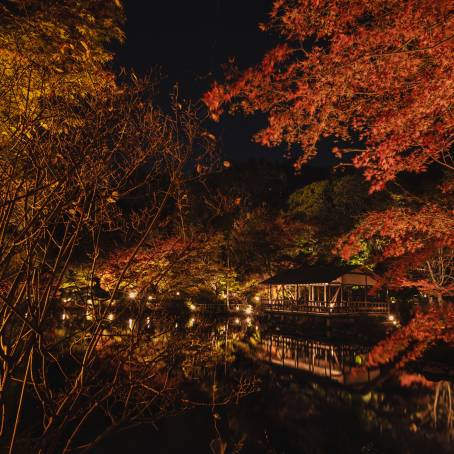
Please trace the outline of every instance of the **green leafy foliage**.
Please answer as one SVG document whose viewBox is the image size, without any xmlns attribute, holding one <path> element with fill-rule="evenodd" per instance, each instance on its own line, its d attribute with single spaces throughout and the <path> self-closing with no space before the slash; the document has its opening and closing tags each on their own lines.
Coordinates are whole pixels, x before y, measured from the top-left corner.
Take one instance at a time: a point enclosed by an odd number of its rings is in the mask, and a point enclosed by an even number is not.
<svg viewBox="0 0 454 454">
<path fill-rule="evenodd" d="M 333 260 L 332 251 L 339 236 L 349 231 L 359 221 L 360 217 L 370 210 L 386 205 L 389 201 L 384 194 L 369 194 L 367 184 L 359 175 L 353 174 L 335 177 L 329 180 L 322 180 L 307 185 L 291 194 L 288 203 L 288 214 L 290 222 L 298 221 L 302 224 L 297 237 L 297 248 L 303 256 L 311 260 Z M 352 259 L 351 263 L 358 264 L 363 264 L 368 256 L 369 252 L 369 244 L 364 241 L 361 251 Z"/>
</svg>

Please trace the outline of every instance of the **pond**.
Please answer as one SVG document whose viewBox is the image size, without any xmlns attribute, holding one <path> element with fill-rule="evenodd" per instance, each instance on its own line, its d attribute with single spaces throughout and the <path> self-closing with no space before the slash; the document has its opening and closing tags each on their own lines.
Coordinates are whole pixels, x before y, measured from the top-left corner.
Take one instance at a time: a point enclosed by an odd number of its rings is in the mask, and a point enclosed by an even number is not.
<svg viewBox="0 0 454 454">
<path fill-rule="evenodd" d="M 183 452 L 278 453 L 403 453 L 452 452 L 454 436 L 453 409 L 454 385 L 446 379 L 429 380 L 414 371 L 368 368 L 364 366 L 367 353 L 384 333 L 383 329 L 356 331 L 351 325 L 328 330 L 310 325 L 273 323 L 244 316 L 216 319 L 190 315 L 186 317 L 146 317 L 142 324 L 153 333 L 167 331 L 166 342 L 191 338 L 191 345 L 203 344 L 207 351 L 183 348 L 178 357 L 172 356 L 175 395 L 186 404 L 182 407 L 169 404 L 168 414 L 150 424 L 145 423 L 110 436 L 92 452 L 145 452 L 178 453 Z M 133 332 L 137 321 L 121 317 L 115 326 L 103 333 L 107 338 Z"/>
<path fill-rule="evenodd" d="M 112 381 L 113 396 L 106 394 L 103 414 L 95 412 L 85 419 L 81 408 L 83 427 L 74 439 L 79 446 L 91 446 L 87 452 L 100 453 L 146 452 L 173 453 L 371 453 L 453 453 L 454 429 L 454 384 L 446 377 L 427 378 L 417 371 L 366 366 L 367 353 L 391 328 L 375 324 L 359 329 L 353 324 L 334 324 L 327 328 L 310 322 L 290 323 L 274 319 L 264 320 L 249 314 L 240 313 L 232 317 L 208 317 L 195 313 L 173 315 L 162 312 L 150 312 L 137 319 L 124 312 L 106 314 L 100 341 L 96 346 L 98 358 L 93 368 L 95 375 L 88 392 L 101 393 L 104 379 L 107 389 L 115 367 L 130 381 L 134 380 L 133 387 L 117 386 L 117 380 Z M 71 344 L 72 354 L 85 353 L 89 330 L 86 323 L 94 323 L 92 315 L 84 312 L 78 315 L 65 311 L 58 315 L 59 322 L 49 326 L 49 333 L 61 346 L 74 333 L 83 332 L 83 336 Z M 67 387 L 57 369 L 49 375 L 55 396 Z M 132 402 L 136 405 L 127 418 L 119 417 Z M 37 416 L 33 409 L 25 410 L 30 424 Z M 18 440 L 18 446 L 26 452 L 27 441 Z M 104 430 L 115 420 L 115 431 Z M 70 364 L 64 372 L 69 376 L 72 369 Z M 98 437 L 99 441 L 93 447 L 89 443 Z M 63 358 L 58 368 L 67 367 Z"/>
</svg>

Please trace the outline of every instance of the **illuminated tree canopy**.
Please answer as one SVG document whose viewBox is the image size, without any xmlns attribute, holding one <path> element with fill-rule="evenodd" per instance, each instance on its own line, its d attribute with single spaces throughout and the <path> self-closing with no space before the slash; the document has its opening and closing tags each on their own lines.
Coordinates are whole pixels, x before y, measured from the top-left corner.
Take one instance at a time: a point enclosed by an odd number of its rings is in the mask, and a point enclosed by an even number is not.
<svg viewBox="0 0 454 454">
<path fill-rule="evenodd" d="M 113 59 L 113 54 L 107 50 L 105 45 L 111 41 L 123 39 L 123 32 L 119 27 L 123 19 L 122 7 L 118 1 L 43 1 L 16 0 L 0 5 L 0 72 L 1 76 L 0 95 L 3 101 L 0 112 L 0 122 L 1 140 L 9 137 L 12 131 L 22 134 L 29 138 L 41 130 L 46 130 L 58 125 L 62 129 L 61 119 L 46 112 L 46 104 L 52 100 L 76 103 L 82 97 L 93 94 L 108 87 L 114 89 L 115 81 L 113 74 L 106 70 L 106 64 Z"/>
<path fill-rule="evenodd" d="M 268 127 L 255 136 L 260 143 L 270 146 L 283 142 L 300 145 L 301 151 L 297 166 L 314 156 L 321 137 L 333 137 L 342 142 L 362 143 L 354 149 L 354 164 L 363 169 L 374 189 L 380 189 L 402 171 L 422 172 L 434 161 L 452 169 L 451 149 L 453 120 L 450 110 L 453 100 L 452 76 L 454 63 L 452 46 L 454 23 L 448 1 L 410 0 L 404 2 L 392 0 L 351 1 L 346 9 L 344 1 L 279 0 L 274 2 L 269 24 L 263 28 L 276 29 L 285 42 L 269 52 L 258 66 L 242 72 L 231 71 L 225 85 L 216 84 L 205 96 L 205 101 L 216 118 L 227 104 L 233 110 L 239 109 L 248 114 L 259 111 L 268 114 Z M 341 156 L 351 150 L 339 146 L 333 151 Z"/>
<path fill-rule="evenodd" d="M 268 24 L 261 26 L 265 30 L 276 30 L 284 42 L 267 53 L 259 65 L 242 72 L 234 68 L 228 71 L 225 84 L 215 83 L 204 99 L 216 120 L 226 107 L 232 112 L 240 111 L 246 114 L 261 112 L 267 115 L 269 125 L 255 136 L 256 140 L 267 147 L 284 143 L 298 148 L 297 168 L 315 156 L 322 139 L 335 141 L 334 154 L 361 169 L 372 191 L 382 190 L 404 172 L 423 173 L 432 165 L 439 166 L 447 172 L 445 184 L 429 198 L 412 199 L 407 206 L 370 214 L 350 238 L 350 247 L 374 236 L 382 238 L 387 246 L 382 254 L 376 254 L 375 261 L 382 261 L 392 256 L 399 283 L 406 281 L 439 295 L 452 293 L 452 184 L 449 174 L 453 169 L 453 119 L 451 110 L 454 96 L 452 75 L 454 71 L 453 55 L 454 23 L 449 1 L 412 0 L 402 1 L 389 0 L 351 1 L 346 8 L 344 1 L 276 0 L 273 5 Z M 439 254 L 434 251 L 442 251 L 444 258 L 443 267 L 448 277 L 441 285 L 430 271 L 430 264 Z M 426 278 L 409 275 L 415 269 L 426 268 Z M 352 249 L 343 248 L 343 258 L 350 258 Z M 429 211 L 437 220 L 428 224 L 427 215 Z"/>
</svg>

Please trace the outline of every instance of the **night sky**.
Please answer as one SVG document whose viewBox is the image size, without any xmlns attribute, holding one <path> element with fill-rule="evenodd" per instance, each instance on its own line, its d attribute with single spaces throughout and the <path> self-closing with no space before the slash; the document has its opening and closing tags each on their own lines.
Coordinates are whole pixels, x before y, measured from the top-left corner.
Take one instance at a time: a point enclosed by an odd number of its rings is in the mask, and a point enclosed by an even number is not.
<svg viewBox="0 0 454 454">
<path fill-rule="evenodd" d="M 259 31 L 258 24 L 266 21 L 273 0 L 169 0 L 165 2 L 128 0 L 123 0 L 127 21 L 125 25 L 126 41 L 124 45 L 116 50 L 116 64 L 133 70 L 140 75 L 146 74 L 155 68 L 159 68 L 164 77 L 160 87 L 160 102 L 167 97 L 174 85 L 178 83 L 180 95 L 197 102 L 203 93 L 208 90 L 214 80 L 222 80 L 222 65 L 227 63 L 232 56 L 240 69 L 259 63 L 262 55 L 278 41 L 277 36 Z M 283 150 L 264 148 L 252 141 L 252 135 L 266 123 L 263 118 L 245 118 L 240 115 L 233 117 L 224 115 L 219 125 L 210 124 L 218 137 L 224 157 L 236 160 L 246 160 L 251 158 L 280 159 Z M 327 160 L 322 158 L 318 163 L 323 164 Z"/>
</svg>

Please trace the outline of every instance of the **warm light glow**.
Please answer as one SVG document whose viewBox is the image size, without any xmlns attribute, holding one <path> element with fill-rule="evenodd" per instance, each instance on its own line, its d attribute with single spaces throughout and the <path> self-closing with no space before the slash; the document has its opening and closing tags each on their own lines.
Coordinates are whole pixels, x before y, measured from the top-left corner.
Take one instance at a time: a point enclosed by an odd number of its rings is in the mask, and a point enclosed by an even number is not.
<svg viewBox="0 0 454 454">
<path fill-rule="evenodd" d="M 250 326 L 252 321 L 251 317 L 247 317 L 246 320 L 246 324 L 247 322 L 248 326 Z"/>
<path fill-rule="evenodd" d="M 245 308 L 244 312 L 249 315 L 253 313 L 253 309 L 252 306 L 249 305 Z"/>
<path fill-rule="evenodd" d="M 63 321 L 69 319 L 69 315 L 65 312 L 63 312 L 62 315 L 62 319 Z"/>
<path fill-rule="evenodd" d="M 239 326 L 240 322 L 240 319 L 239 318 L 235 318 L 234 322 L 235 320 L 235 324 L 238 324 Z"/>
<path fill-rule="evenodd" d="M 137 291 L 130 291 L 128 295 L 130 299 L 135 299 L 137 296 Z"/>
<path fill-rule="evenodd" d="M 192 311 L 195 311 L 196 310 L 196 306 L 194 304 L 190 303 L 189 305 L 189 309 Z"/>
<path fill-rule="evenodd" d="M 187 324 L 188 329 L 189 328 L 192 328 L 194 326 L 195 322 L 195 318 L 193 317 L 191 317 Z"/>
<path fill-rule="evenodd" d="M 180 296 L 180 292 L 178 290 L 176 293 L 177 296 Z"/>
<path fill-rule="evenodd" d="M 253 299 L 255 300 L 253 301 L 259 302 L 260 301 L 260 297 L 259 296 L 255 296 Z"/>
<path fill-rule="evenodd" d="M 240 309 L 239 305 L 236 305 L 235 308 L 236 311 L 239 311 Z"/>
<path fill-rule="evenodd" d="M 86 311 L 86 319 L 88 320 L 92 320 L 93 318 L 92 312 L 88 309 Z"/>
<path fill-rule="evenodd" d="M 128 326 L 130 330 L 132 330 L 134 322 L 133 319 L 129 319 L 128 322 Z"/>
<path fill-rule="evenodd" d="M 394 321 L 395 319 L 394 315 L 390 314 L 388 317 L 389 322 L 390 321 Z"/>
<path fill-rule="evenodd" d="M 109 313 L 107 317 L 109 319 L 107 320 L 113 321 L 115 317 L 113 313 Z"/>
</svg>

